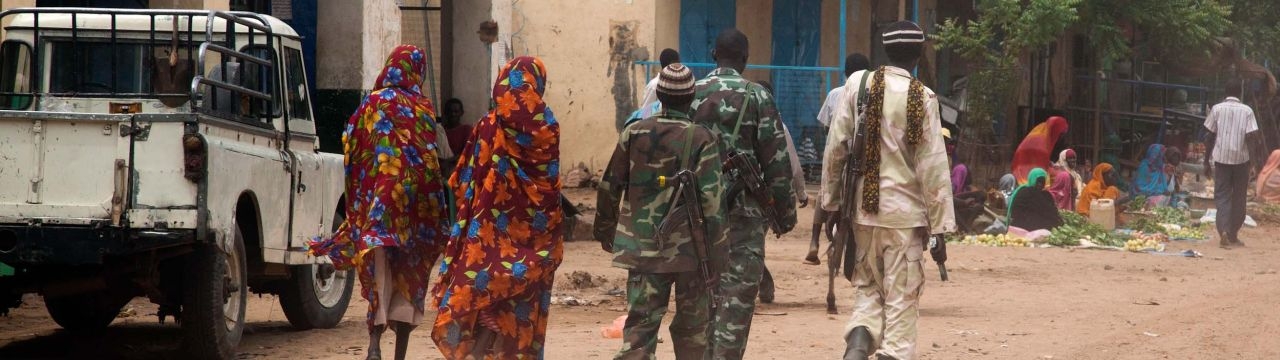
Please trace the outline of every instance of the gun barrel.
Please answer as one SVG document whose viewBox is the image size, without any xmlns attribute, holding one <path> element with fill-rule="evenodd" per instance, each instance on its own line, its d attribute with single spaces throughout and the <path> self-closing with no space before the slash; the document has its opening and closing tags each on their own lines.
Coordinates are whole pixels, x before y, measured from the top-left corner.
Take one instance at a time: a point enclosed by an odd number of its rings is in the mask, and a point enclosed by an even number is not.
<svg viewBox="0 0 1280 360">
<path fill-rule="evenodd" d="M 945 282 L 949 280 L 948 273 L 944 262 L 939 262 L 937 263 L 941 280 L 941 281 Z"/>
</svg>

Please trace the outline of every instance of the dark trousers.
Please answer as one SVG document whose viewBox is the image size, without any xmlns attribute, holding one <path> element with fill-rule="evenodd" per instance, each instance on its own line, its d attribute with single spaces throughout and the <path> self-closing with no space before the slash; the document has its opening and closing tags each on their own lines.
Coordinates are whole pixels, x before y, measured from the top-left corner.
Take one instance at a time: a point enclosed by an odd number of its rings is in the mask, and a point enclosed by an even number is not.
<svg viewBox="0 0 1280 360">
<path fill-rule="evenodd" d="M 1230 239 L 1235 240 L 1244 222 L 1249 178 L 1249 163 L 1235 165 L 1215 163 L 1214 170 L 1216 217 L 1215 221 L 1218 232 Z"/>
</svg>

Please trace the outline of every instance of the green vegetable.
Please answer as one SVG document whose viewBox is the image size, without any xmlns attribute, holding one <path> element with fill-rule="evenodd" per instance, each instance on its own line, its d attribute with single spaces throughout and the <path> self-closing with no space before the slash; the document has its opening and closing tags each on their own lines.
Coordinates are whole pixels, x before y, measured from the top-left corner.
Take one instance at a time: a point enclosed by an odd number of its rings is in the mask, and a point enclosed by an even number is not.
<svg viewBox="0 0 1280 360">
<path fill-rule="evenodd" d="M 1089 222 L 1086 218 L 1072 211 L 1060 210 L 1060 214 L 1065 224 L 1051 230 L 1047 243 L 1056 246 L 1076 246 L 1080 244 L 1080 240 L 1087 238 L 1092 242 L 1099 245 L 1117 247 L 1123 246 L 1128 237 L 1115 234 L 1104 229 L 1100 226 Z"/>
<path fill-rule="evenodd" d="M 1169 224 L 1186 225 L 1189 220 L 1187 213 L 1183 210 L 1171 207 L 1157 207 L 1153 209 L 1155 215 L 1155 219 L 1158 223 L 1165 224 Z"/>
</svg>

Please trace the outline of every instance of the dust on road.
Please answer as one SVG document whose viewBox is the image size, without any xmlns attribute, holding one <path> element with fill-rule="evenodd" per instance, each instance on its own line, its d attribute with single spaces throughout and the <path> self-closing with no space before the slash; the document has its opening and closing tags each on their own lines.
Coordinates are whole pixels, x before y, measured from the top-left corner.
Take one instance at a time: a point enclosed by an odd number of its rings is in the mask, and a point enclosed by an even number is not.
<svg viewBox="0 0 1280 360">
<path fill-rule="evenodd" d="M 1249 248 L 1222 251 L 1212 242 L 1174 242 L 1167 252 L 1195 249 L 1205 255 L 1202 259 L 1094 250 L 1001 248 L 949 245 L 951 282 L 939 282 L 934 264 L 925 265 L 929 277 L 922 300 L 919 345 L 921 359 L 1280 359 L 1280 340 L 1260 334 L 1280 334 L 1280 316 L 1273 316 L 1280 293 L 1280 263 L 1274 260 L 1280 253 L 1279 227 L 1246 228 L 1242 235 Z M 748 359 L 838 359 L 844 347 L 842 333 L 852 294 L 847 282 L 838 279 L 840 315 L 825 314 L 825 267 L 801 265 L 808 243 L 812 210 L 801 208 L 798 230 L 780 239 L 768 239 L 767 262 L 778 285 L 776 304 L 762 305 L 759 312 L 785 315 L 757 315 L 748 349 Z M 117 320 L 102 336 L 81 336 L 62 332 L 48 317 L 38 297 L 28 296 L 26 304 L 0 320 L 0 359 L 94 358 L 99 359 L 181 359 L 176 325 L 156 323 L 156 307 L 140 299 L 130 304 L 135 315 Z M 609 257 L 593 242 L 574 242 L 566 245 L 566 257 L 558 275 L 546 354 L 548 359 L 609 359 L 621 345 L 620 339 L 603 339 L 599 331 L 625 312 L 624 271 L 610 267 Z M 290 328 L 274 296 L 250 297 L 246 334 L 239 349 L 241 359 L 362 359 L 367 341 L 363 319 L 367 304 L 356 298 L 338 328 L 297 332 Z M 440 359 L 429 337 L 429 325 L 414 333 L 409 355 L 414 359 Z M 566 192 L 578 202 L 594 205 L 593 196 L 587 191 L 571 190 Z M 673 358 L 669 342 L 659 344 L 659 358 Z M 384 346 L 392 346 L 388 335 Z"/>
</svg>

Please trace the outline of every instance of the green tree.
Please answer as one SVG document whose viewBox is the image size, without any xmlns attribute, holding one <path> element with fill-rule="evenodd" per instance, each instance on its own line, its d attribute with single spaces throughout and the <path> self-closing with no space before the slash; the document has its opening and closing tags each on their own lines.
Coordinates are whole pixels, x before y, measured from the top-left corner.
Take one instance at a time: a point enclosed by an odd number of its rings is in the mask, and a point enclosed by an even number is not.
<svg viewBox="0 0 1280 360">
<path fill-rule="evenodd" d="M 1276 16 L 1236 15 L 1263 26 L 1244 28 L 1231 26 L 1231 5 L 1221 1 L 1236 3 L 1237 8 L 1252 7 L 1270 10 L 1274 15 L 1280 7 L 1275 0 L 977 0 L 978 18 L 962 23 L 950 18 L 942 24 L 934 38 L 940 48 L 949 49 L 979 65 L 970 75 L 967 123 L 979 133 L 966 132 L 968 137 L 989 135 L 991 119 L 1003 109 L 1005 99 L 1012 98 L 1020 79 L 1017 69 L 1021 57 L 1058 39 L 1071 28 L 1085 35 L 1099 60 L 1107 61 L 1126 58 L 1136 49 L 1172 56 L 1205 57 L 1211 49 L 1210 42 L 1231 28 L 1238 32 L 1251 34 L 1254 44 L 1271 43 L 1280 44 L 1280 36 L 1268 35 L 1280 30 Z M 1126 28 L 1143 34 L 1135 45 L 1127 35 Z"/>
<path fill-rule="evenodd" d="M 1280 62 L 1280 2 L 1273 0 L 1222 0 L 1232 8 L 1229 18 L 1231 23 L 1227 32 L 1228 36 L 1240 42 L 1246 52 L 1246 56 L 1256 60 L 1269 60 L 1273 62 Z"/>
<path fill-rule="evenodd" d="M 993 119 L 1003 110 L 1005 102 L 1017 88 L 1019 77 L 1018 60 L 1029 51 L 1047 45 L 1053 41 L 1078 19 L 1076 8 L 1082 0 L 978 0 L 978 18 L 962 23 L 954 19 L 947 19 L 933 37 L 941 49 L 948 49 L 978 64 L 978 68 L 969 75 L 966 121 L 964 128 L 974 130 L 965 132 L 962 136 L 970 141 L 987 141 L 991 139 Z"/>
</svg>

